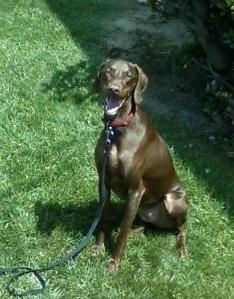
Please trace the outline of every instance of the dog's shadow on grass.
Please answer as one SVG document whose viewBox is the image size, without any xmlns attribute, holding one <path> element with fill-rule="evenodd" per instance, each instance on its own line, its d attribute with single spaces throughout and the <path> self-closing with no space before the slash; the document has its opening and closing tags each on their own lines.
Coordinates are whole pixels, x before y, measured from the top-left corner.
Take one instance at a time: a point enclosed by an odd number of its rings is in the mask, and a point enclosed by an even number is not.
<svg viewBox="0 0 234 299">
<path fill-rule="evenodd" d="M 39 200 L 35 205 L 35 215 L 37 219 L 37 230 L 41 233 L 50 235 L 55 228 L 60 227 L 66 231 L 71 232 L 76 235 L 77 233 L 86 234 L 91 224 L 95 219 L 98 207 L 98 202 L 90 202 L 84 205 L 74 204 L 70 204 L 66 206 L 61 205 L 58 203 L 43 203 Z M 113 206 L 115 213 L 113 213 L 113 217 L 110 222 L 110 229 L 113 230 L 117 229 L 120 224 L 120 221 L 122 216 L 123 208 L 122 203 L 114 203 Z"/>
<path fill-rule="evenodd" d="M 76 236 L 81 234 L 84 238 L 87 233 L 96 216 L 96 212 L 98 208 L 97 202 L 90 202 L 84 205 L 72 204 L 65 206 L 63 206 L 58 203 L 43 203 L 39 200 L 35 205 L 35 215 L 37 219 L 37 231 L 43 234 L 50 235 L 55 229 L 59 227 L 68 232 Z M 118 230 L 122 217 L 123 208 L 121 203 L 114 203 L 112 206 L 115 212 L 112 217 L 110 222 L 109 231 L 112 233 Z M 110 253 L 113 251 L 113 247 L 115 243 L 114 237 L 111 233 L 107 241 L 106 246 L 107 251 Z M 94 233 L 94 236 L 96 236 L 97 228 Z"/>
<path fill-rule="evenodd" d="M 68 66 L 62 70 L 57 70 L 49 81 L 42 82 L 42 91 L 45 93 L 50 93 L 50 97 L 51 99 L 59 102 L 63 102 L 67 100 L 71 100 L 77 104 L 79 104 L 91 97 L 93 101 L 98 100 L 98 97 L 94 95 L 93 84 L 93 79 L 95 75 L 96 71 L 96 67 L 94 65 L 90 64 L 88 60 L 80 60 L 77 64 Z"/>
<path fill-rule="evenodd" d="M 83 235 L 86 233 L 89 227 L 96 215 L 96 211 L 98 206 L 96 202 L 91 202 L 87 204 L 78 205 L 74 204 L 70 204 L 65 206 L 58 203 L 45 203 L 38 201 L 35 205 L 35 215 L 37 219 L 37 229 L 40 233 L 49 235 L 58 227 L 60 227 L 66 231 L 71 232 L 75 234 L 80 233 Z"/>
<path fill-rule="evenodd" d="M 98 206 L 97 202 L 90 202 L 84 205 L 72 204 L 65 206 L 63 206 L 58 203 L 43 203 L 39 200 L 35 205 L 35 215 L 37 219 L 37 229 L 41 234 L 45 234 L 50 235 L 55 229 L 59 227 L 70 233 L 75 235 L 80 234 L 84 237 L 88 231 L 89 228 L 94 220 Z M 106 243 L 106 248 L 110 255 L 113 251 L 115 244 L 117 232 L 119 231 L 121 222 L 123 218 L 124 208 L 124 203 L 120 202 L 118 203 L 114 202 L 112 205 L 112 216 L 109 222 L 109 230 L 110 234 Z M 169 233 L 174 233 L 171 231 L 160 229 L 152 225 L 148 224 L 144 222 L 138 217 L 136 217 L 132 228 L 136 230 L 140 228 L 144 228 L 143 234 L 147 236 L 154 235 L 165 235 Z M 131 233 L 130 231 L 129 236 L 132 237 L 136 237 L 140 233 Z M 96 237 L 96 230 L 94 234 Z"/>
</svg>

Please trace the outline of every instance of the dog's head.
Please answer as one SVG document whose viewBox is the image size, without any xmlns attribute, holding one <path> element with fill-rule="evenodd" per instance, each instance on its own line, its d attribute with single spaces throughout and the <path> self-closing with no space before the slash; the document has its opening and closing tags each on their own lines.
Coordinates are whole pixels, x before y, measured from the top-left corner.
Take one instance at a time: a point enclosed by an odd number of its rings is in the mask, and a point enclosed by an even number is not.
<svg viewBox="0 0 234 299">
<path fill-rule="evenodd" d="M 140 104 L 142 100 L 142 95 L 147 86 L 148 81 L 147 77 L 139 66 L 123 60 L 111 59 L 102 64 L 97 74 L 94 85 L 96 91 L 103 93 L 106 97 L 106 113 L 110 116 L 115 116 L 127 100 L 133 99 L 136 104 Z"/>
</svg>

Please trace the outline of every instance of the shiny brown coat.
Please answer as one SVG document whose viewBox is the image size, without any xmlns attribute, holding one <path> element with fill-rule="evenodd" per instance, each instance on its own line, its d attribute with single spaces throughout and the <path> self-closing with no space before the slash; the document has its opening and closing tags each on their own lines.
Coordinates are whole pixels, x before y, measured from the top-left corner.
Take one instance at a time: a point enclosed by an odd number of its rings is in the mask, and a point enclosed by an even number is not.
<svg viewBox="0 0 234 299">
<path fill-rule="evenodd" d="M 182 257 L 187 257 L 187 252 L 185 242 L 185 235 L 184 226 L 188 204 L 188 199 L 174 168 L 171 156 L 167 146 L 157 131 L 151 124 L 144 113 L 140 110 L 139 105 L 142 99 L 142 94 L 147 85 L 147 78 L 139 66 L 133 64 L 122 60 L 109 60 L 102 65 L 97 75 L 95 84 L 97 91 L 104 93 L 107 98 L 115 99 L 111 101 L 120 101 L 115 105 L 120 107 L 114 119 L 126 119 L 132 108 L 133 105 L 137 105 L 134 111 L 135 115 L 129 124 L 115 128 L 115 138 L 110 151 L 105 184 L 108 191 L 109 197 L 103 212 L 97 237 L 97 243 L 93 248 L 94 254 L 98 253 L 105 248 L 105 238 L 108 233 L 107 222 L 110 215 L 110 200 L 111 190 L 122 199 L 126 201 L 125 213 L 112 257 L 108 262 L 108 266 L 110 270 L 116 269 L 120 262 L 131 226 L 137 214 L 143 220 L 163 228 L 176 229 L 178 233 L 177 236 L 177 246 L 179 249 Z M 95 155 L 96 166 L 99 174 L 101 173 L 105 142 L 105 131 L 103 131 L 96 146 Z"/>
</svg>

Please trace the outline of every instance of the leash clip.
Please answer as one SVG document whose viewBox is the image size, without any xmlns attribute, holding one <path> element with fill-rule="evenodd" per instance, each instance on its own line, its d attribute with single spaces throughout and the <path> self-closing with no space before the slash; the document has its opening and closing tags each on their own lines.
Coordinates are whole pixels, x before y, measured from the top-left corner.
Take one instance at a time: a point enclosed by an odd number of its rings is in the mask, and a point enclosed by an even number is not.
<svg viewBox="0 0 234 299">
<path fill-rule="evenodd" d="M 110 147 L 115 135 L 115 133 L 112 126 L 108 126 L 107 124 L 106 135 L 106 150 L 107 152 L 110 148 Z"/>
</svg>

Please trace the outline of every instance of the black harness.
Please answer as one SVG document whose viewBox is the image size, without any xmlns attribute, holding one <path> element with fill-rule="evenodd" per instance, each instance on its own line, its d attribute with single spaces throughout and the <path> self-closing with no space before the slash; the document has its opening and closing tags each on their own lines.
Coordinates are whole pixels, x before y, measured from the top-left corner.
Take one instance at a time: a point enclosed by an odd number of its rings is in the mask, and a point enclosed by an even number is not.
<svg viewBox="0 0 234 299">
<path fill-rule="evenodd" d="M 96 213 L 96 216 L 87 233 L 80 243 L 78 243 L 76 247 L 63 256 L 62 256 L 57 260 L 44 267 L 35 269 L 34 268 L 24 267 L 12 268 L 0 267 L 0 276 L 2 275 L 13 274 L 7 284 L 7 289 L 10 295 L 17 297 L 22 297 L 28 295 L 38 295 L 44 292 L 47 285 L 44 277 L 40 274 L 42 273 L 65 265 L 76 258 L 88 244 L 101 218 L 102 212 L 107 199 L 107 191 L 105 185 L 105 180 L 106 168 L 108 160 L 112 142 L 114 137 L 114 132 L 111 126 L 106 125 L 106 138 L 104 154 L 103 159 L 103 164 L 102 171 L 99 183 L 99 199 L 100 203 Z M 36 279 L 40 287 L 39 288 L 31 289 L 21 292 L 17 291 L 17 290 L 13 285 L 19 278 L 28 274 L 32 274 Z"/>
</svg>

